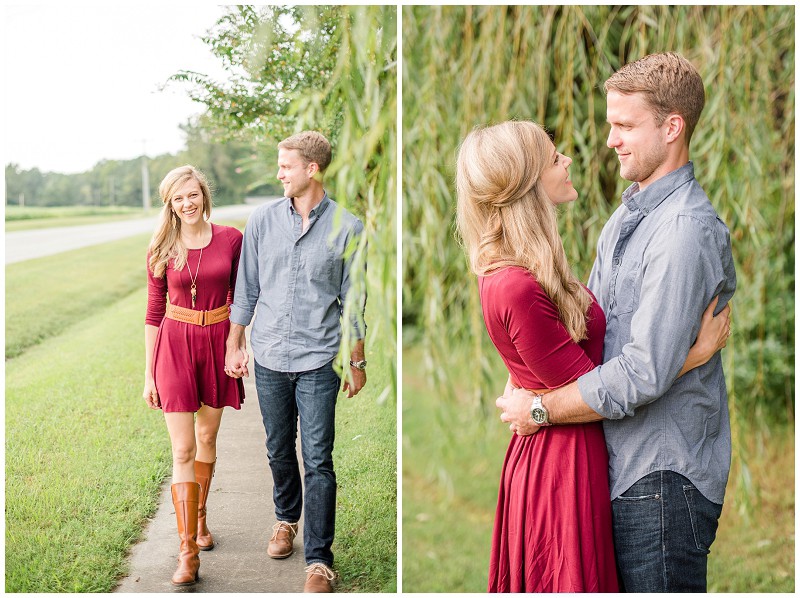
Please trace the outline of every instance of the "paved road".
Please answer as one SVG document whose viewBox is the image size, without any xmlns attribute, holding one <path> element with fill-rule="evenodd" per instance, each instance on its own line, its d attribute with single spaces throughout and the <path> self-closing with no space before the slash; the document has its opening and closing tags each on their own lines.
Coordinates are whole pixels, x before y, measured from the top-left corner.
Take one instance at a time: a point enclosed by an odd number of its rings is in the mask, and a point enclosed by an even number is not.
<svg viewBox="0 0 800 598">
<path fill-rule="evenodd" d="M 208 501 L 208 524 L 217 544 L 213 550 L 200 552 L 200 580 L 196 585 L 183 588 L 172 587 L 170 580 L 176 567 L 179 550 L 177 527 L 168 478 L 162 493 L 158 510 L 145 532 L 145 540 L 133 547 L 129 562 L 129 575 L 120 582 L 115 592 L 166 593 L 205 593 L 302 592 L 306 576 L 302 542 L 302 521 L 295 543 L 295 554 L 284 560 L 274 560 L 267 556 L 266 549 L 275 519 L 272 501 L 272 480 L 266 456 L 265 436 L 252 374 L 245 382 L 246 400 L 241 411 L 225 410 L 218 438 L 217 469 L 212 483 Z"/>
<path fill-rule="evenodd" d="M 5 233 L 6 264 L 9 264 L 111 241 L 143 233 L 152 233 L 156 225 L 159 211 L 155 210 L 151 217 L 97 224 L 19 231 Z M 212 210 L 213 221 L 228 220 L 245 220 L 260 203 L 216 207 Z"/>
</svg>

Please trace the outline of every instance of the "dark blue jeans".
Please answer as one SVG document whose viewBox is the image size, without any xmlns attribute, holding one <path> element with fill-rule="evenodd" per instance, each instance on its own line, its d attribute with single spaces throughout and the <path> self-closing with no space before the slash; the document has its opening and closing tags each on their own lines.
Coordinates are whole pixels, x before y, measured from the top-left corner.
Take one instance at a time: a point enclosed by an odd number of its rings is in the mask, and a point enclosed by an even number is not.
<svg viewBox="0 0 800 598">
<path fill-rule="evenodd" d="M 267 438 L 266 443 L 268 458 L 273 478 L 273 496 L 276 517 L 279 521 L 298 522 L 304 509 L 303 537 L 306 563 L 323 563 L 332 567 L 334 557 L 331 548 L 334 537 L 336 497 L 336 477 L 334 472 L 332 455 L 335 430 L 335 406 L 341 380 L 333 369 L 332 361 L 318 369 L 296 373 L 276 372 L 255 363 L 256 388 Z M 296 452 L 297 425 L 298 415 L 300 422 L 301 448 L 304 470 L 305 497 L 303 492 Z"/>
<path fill-rule="evenodd" d="M 683 476 L 671 471 L 656 471 L 642 478 L 612 502 L 615 548 L 622 592 L 706 592 L 707 556 L 715 537 L 722 506 L 708 500 Z"/>
</svg>

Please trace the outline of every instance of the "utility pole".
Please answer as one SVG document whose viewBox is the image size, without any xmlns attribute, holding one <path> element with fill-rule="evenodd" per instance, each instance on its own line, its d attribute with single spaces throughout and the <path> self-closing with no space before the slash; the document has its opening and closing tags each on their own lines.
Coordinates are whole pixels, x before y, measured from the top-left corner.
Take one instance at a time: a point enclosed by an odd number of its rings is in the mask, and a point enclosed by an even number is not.
<svg viewBox="0 0 800 598">
<path fill-rule="evenodd" d="M 149 213 L 151 205 L 150 197 L 149 176 L 145 144 L 146 140 L 142 140 L 143 146 L 142 165 L 142 193 L 143 209 L 145 213 Z"/>
</svg>

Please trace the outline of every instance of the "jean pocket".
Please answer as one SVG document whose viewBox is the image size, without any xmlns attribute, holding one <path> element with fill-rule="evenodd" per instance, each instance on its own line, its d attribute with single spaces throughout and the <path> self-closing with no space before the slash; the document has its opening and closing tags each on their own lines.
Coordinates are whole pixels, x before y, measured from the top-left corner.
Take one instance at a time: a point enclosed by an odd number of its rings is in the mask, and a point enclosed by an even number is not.
<svg viewBox="0 0 800 598">
<path fill-rule="evenodd" d="M 710 547 L 715 538 L 722 507 L 706 499 L 694 485 L 684 483 L 683 491 L 687 506 L 694 540 L 697 550 L 706 554 L 710 554 Z"/>
</svg>

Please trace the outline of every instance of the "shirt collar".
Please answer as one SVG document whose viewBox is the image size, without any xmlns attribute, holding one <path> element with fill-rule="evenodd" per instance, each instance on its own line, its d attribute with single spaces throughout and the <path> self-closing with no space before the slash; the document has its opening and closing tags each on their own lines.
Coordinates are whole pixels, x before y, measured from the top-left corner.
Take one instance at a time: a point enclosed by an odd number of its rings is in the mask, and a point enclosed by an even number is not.
<svg viewBox="0 0 800 598">
<path fill-rule="evenodd" d="M 321 201 L 310 211 L 309 216 L 310 218 L 315 216 L 319 217 L 324 213 L 328 206 L 330 202 L 329 198 L 326 191 L 323 191 L 323 197 Z M 290 214 L 293 214 L 297 213 L 293 205 L 292 199 L 288 198 L 285 198 L 289 207 Z"/>
<path fill-rule="evenodd" d="M 685 183 L 694 179 L 694 171 L 693 164 L 690 160 L 687 164 L 665 175 L 650 185 L 644 191 L 639 191 L 639 183 L 635 182 L 625 190 L 622 196 L 622 201 L 629 211 L 642 210 L 643 214 L 647 214 L 655 209 L 677 188 Z"/>
</svg>

